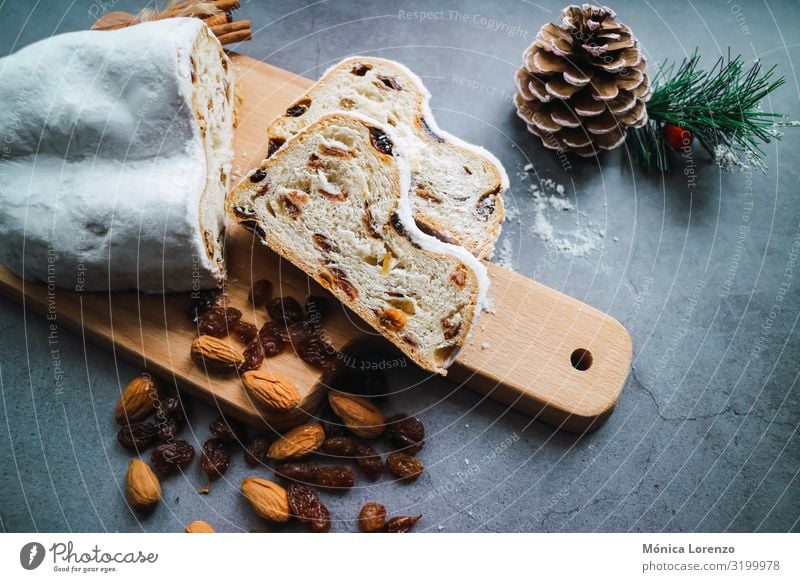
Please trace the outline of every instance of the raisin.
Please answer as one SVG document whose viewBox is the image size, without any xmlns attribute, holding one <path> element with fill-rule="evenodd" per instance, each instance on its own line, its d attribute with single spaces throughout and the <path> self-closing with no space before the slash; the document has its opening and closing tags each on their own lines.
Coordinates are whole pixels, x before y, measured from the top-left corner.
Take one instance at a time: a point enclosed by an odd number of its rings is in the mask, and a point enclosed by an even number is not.
<svg viewBox="0 0 800 582">
<path fill-rule="evenodd" d="M 372 69 L 372 66 L 367 64 L 357 64 L 351 69 L 351 73 L 357 76 L 365 76 L 368 71 Z"/>
<path fill-rule="evenodd" d="M 373 147 L 377 150 L 388 155 L 393 155 L 393 143 L 383 130 L 375 127 L 370 127 L 370 137 Z"/>
<path fill-rule="evenodd" d="M 232 444 L 244 444 L 248 439 L 248 433 L 246 427 L 238 421 L 232 420 L 228 420 L 219 415 L 209 426 L 210 431 L 215 437 Z"/>
<path fill-rule="evenodd" d="M 236 325 L 233 330 L 235 337 L 244 343 L 248 344 L 256 338 L 259 329 L 254 325 L 246 322 L 239 321 Z"/>
<path fill-rule="evenodd" d="M 249 467 L 254 467 L 265 464 L 267 460 L 267 455 L 271 442 L 269 439 L 263 436 L 254 436 L 245 449 L 245 460 Z"/>
<path fill-rule="evenodd" d="M 321 423 L 323 427 L 325 433 L 328 438 L 346 436 L 347 432 L 345 428 L 339 421 L 335 420 L 323 420 Z"/>
<path fill-rule="evenodd" d="M 173 395 L 158 401 L 156 407 L 157 408 L 156 417 L 160 423 L 165 423 L 169 420 L 174 420 L 180 428 L 186 421 L 186 413 L 182 401 L 177 395 Z"/>
<path fill-rule="evenodd" d="M 398 82 L 396 78 L 380 75 L 376 77 L 388 88 L 398 91 L 402 90 L 402 85 Z"/>
<path fill-rule="evenodd" d="M 270 138 L 268 147 L 267 158 L 269 158 L 283 146 L 286 140 L 282 138 L 274 138 Z"/>
<path fill-rule="evenodd" d="M 323 452 L 329 455 L 340 457 L 350 457 L 354 455 L 356 448 L 356 444 L 352 438 L 345 436 L 336 436 L 325 439 L 321 448 Z"/>
<path fill-rule="evenodd" d="M 244 361 L 239 366 L 238 371 L 240 375 L 247 371 L 259 369 L 265 357 L 265 351 L 260 338 L 257 337 L 249 343 L 243 352 Z"/>
<path fill-rule="evenodd" d="M 320 467 L 313 473 L 313 483 L 320 487 L 331 488 L 353 488 L 355 481 L 352 469 L 345 467 L 340 467 L 330 466 L 328 467 Z"/>
<path fill-rule="evenodd" d="M 201 459 L 201 466 L 203 470 L 208 476 L 209 480 L 213 480 L 223 475 L 229 469 L 231 458 L 231 451 L 227 442 L 219 438 L 211 438 L 203 444 Z"/>
<path fill-rule="evenodd" d="M 411 481 L 415 481 L 421 475 L 424 470 L 424 465 L 420 460 L 413 456 L 402 453 L 392 453 L 387 456 L 386 466 L 390 473 L 402 480 Z"/>
<path fill-rule="evenodd" d="M 174 440 L 181 427 L 181 424 L 173 418 L 167 418 L 158 424 L 158 441 L 170 441 Z"/>
<path fill-rule="evenodd" d="M 368 502 L 361 509 L 358 520 L 360 530 L 365 533 L 373 533 L 382 531 L 386 523 L 386 509 L 382 504 L 375 502 Z"/>
<path fill-rule="evenodd" d="M 412 455 L 420 451 L 424 445 L 424 439 L 425 433 L 423 424 L 418 418 L 404 414 L 399 414 L 389 418 L 386 422 L 386 430 L 385 435 L 391 443 L 399 448 L 399 450 Z"/>
<path fill-rule="evenodd" d="M 395 517 L 389 520 L 386 525 L 386 531 L 390 533 L 408 533 L 422 516 L 421 514 L 417 516 L 401 516 Z"/>
<path fill-rule="evenodd" d="M 426 135 L 435 141 L 442 144 L 445 140 L 432 129 L 428 124 L 424 117 L 418 117 L 418 123 L 420 127 Z"/>
<path fill-rule="evenodd" d="M 219 290 L 215 289 L 192 292 L 190 296 L 189 317 L 192 322 L 196 322 L 199 316 L 203 313 L 217 305 L 221 294 Z"/>
<path fill-rule="evenodd" d="M 378 479 L 383 472 L 383 462 L 381 458 L 374 449 L 362 443 L 355 444 L 354 452 L 359 468 L 366 477 L 372 480 Z"/>
<path fill-rule="evenodd" d="M 303 341 L 298 344 L 295 349 L 301 359 L 312 366 L 325 370 L 331 370 L 335 369 L 337 357 L 337 353 L 334 347 L 328 342 L 320 337 L 314 336 Z"/>
<path fill-rule="evenodd" d="M 278 464 L 275 469 L 276 474 L 286 479 L 311 483 L 318 469 L 318 465 L 313 462 L 289 462 Z"/>
<path fill-rule="evenodd" d="M 257 169 L 250 177 L 250 181 L 253 183 L 257 183 L 263 181 L 266 177 L 266 172 L 261 169 Z"/>
<path fill-rule="evenodd" d="M 317 323 L 321 323 L 330 313 L 333 307 L 331 300 L 327 297 L 310 294 L 307 298 L 305 308 L 306 318 L 310 321 Z"/>
<path fill-rule="evenodd" d="M 208 335 L 220 338 L 226 336 L 239 321 L 242 315 L 238 309 L 231 307 L 226 308 L 218 307 L 214 307 L 200 315 L 197 322 L 200 335 Z"/>
<path fill-rule="evenodd" d="M 266 322 L 259 331 L 258 338 L 261 344 L 264 357 L 272 357 L 282 352 L 284 346 L 284 342 L 281 338 L 281 332 L 282 324 L 275 322 Z"/>
<path fill-rule="evenodd" d="M 304 99 L 293 106 L 287 109 L 286 114 L 287 117 L 298 117 L 303 115 L 308 109 L 311 104 L 311 99 Z"/>
<path fill-rule="evenodd" d="M 343 291 L 351 300 L 356 298 L 358 295 L 358 290 L 350 281 L 347 277 L 344 271 L 335 267 L 329 269 L 333 277 L 333 283 Z"/>
<path fill-rule="evenodd" d="M 254 307 L 260 307 L 266 304 L 266 303 L 272 296 L 272 285 L 270 281 L 266 279 L 260 279 L 253 283 L 248 297 L 250 304 Z"/>
<path fill-rule="evenodd" d="M 399 215 L 395 212 L 393 212 L 390 217 L 389 223 L 390 223 L 392 227 L 399 235 L 403 236 L 407 236 L 406 230 L 400 219 Z"/>
<path fill-rule="evenodd" d="M 157 440 L 158 436 L 158 430 L 156 426 L 149 422 L 140 422 L 126 425 L 120 429 L 117 435 L 118 440 L 122 446 L 128 449 L 141 452 L 145 450 Z"/>
<path fill-rule="evenodd" d="M 310 322 L 305 321 L 303 322 L 298 322 L 287 325 L 281 329 L 280 336 L 283 342 L 292 344 L 300 343 L 309 339 L 316 335 L 317 331 Z"/>
<path fill-rule="evenodd" d="M 299 205 L 290 196 L 284 195 L 279 198 L 279 200 L 287 216 L 294 220 L 296 220 L 300 215 L 302 211 Z"/>
<path fill-rule="evenodd" d="M 160 474 L 166 476 L 177 472 L 191 462 L 195 456 L 195 451 L 191 444 L 183 440 L 167 443 L 163 443 L 154 448 L 151 455 L 151 461 Z"/>
<path fill-rule="evenodd" d="M 290 323 L 302 321 L 304 317 L 303 309 L 297 300 L 292 297 L 287 296 L 273 299 L 267 303 L 267 311 L 272 320 L 278 322 Z"/>
<path fill-rule="evenodd" d="M 301 523 L 310 524 L 311 531 L 316 532 L 326 532 L 330 530 L 330 515 L 327 509 L 321 501 L 313 488 L 303 484 L 293 482 L 288 486 L 287 491 L 288 502 L 290 511 Z"/>
<path fill-rule="evenodd" d="M 339 248 L 337 244 L 324 235 L 316 233 L 311 236 L 314 242 L 322 251 L 327 252 L 339 252 Z"/>
</svg>

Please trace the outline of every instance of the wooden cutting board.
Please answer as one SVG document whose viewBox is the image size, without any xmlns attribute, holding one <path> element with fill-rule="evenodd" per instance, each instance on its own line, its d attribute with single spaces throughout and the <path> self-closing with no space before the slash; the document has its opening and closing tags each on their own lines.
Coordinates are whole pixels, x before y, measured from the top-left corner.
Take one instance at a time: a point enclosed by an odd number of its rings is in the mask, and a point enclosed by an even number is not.
<svg viewBox="0 0 800 582">
<path fill-rule="evenodd" d="M 597 428 L 614 409 L 629 371 L 633 351 L 629 334 L 615 319 L 581 302 L 507 270 L 488 263 L 495 311 L 483 313 L 469 341 L 450 370 L 447 377 L 534 417 L 572 432 Z M 219 406 L 223 411 L 256 426 L 268 423 L 279 430 L 299 423 L 317 408 L 326 395 L 325 380 L 317 370 L 303 363 L 291 350 L 265 361 L 264 367 L 292 378 L 303 394 L 303 411 L 278 418 L 258 411 L 243 391 L 238 376 L 209 376 L 189 359 L 189 347 L 197 332 L 187 317 L 188 296 L 150 296 L 134 293 L 77 293 L 59 289 L 49 292 L 45 285 L 24 281 L 0 266 L 0 291 L 48 317 L 51 324 L 69 327 L 185 391 Z M 235 138 L 236 162 L 242 174 L 260 162 L 266 151 L 265 130 L 270 120 L 282 112 L 311 85 L 312 81 L 241 55 L 232 55 L 238 71 L 237 89 L 243 97 Z M 266 319 L 263 309 L 255 310 L 246 302 L 251 282 L 263 278 L 271 279 L 276 295 L 291 295 L 303 301 L 309 292 L 325 293 L 300 271 L 258 243 L 249 232 L 231 224 L 227 244 L 229 278 L 226 291 L 230 304 L 242 310 L 245 320 L 261 325 Z M 349 311 L 341 306 L 324 326 L 338 349 L 354 345 L 382 345 L 381 337 Z M 399 354 L 385 361 L 390 367 L 403 361 Z M 353 359 L 350 365 L 361 366 L 360 360 Z M 235 339 L 231 345 L 242 348 Z"/>
</svg>

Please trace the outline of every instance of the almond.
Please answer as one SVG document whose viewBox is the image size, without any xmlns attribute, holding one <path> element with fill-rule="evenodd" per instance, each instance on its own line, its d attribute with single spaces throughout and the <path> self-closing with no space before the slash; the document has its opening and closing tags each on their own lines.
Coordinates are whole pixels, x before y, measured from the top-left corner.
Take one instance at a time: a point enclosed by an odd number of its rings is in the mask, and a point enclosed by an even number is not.
<svg viewBox="0 0 800 582">
<path fill-rule="evenodd" d="M 259 370 L 252 370 L 244 373 L 242 379 L 245 389 L 251 398 L 259 405 L 271 411 L 281 413 L 290 412 L 301 404 L 301 396 L 298 390 L 291 380 L 272 372 Z"/>
<path fill-rule="evenodd" d="M 250 504 L 255 513 L 267 520 L 279 523 L 283 523 L 289 520 L 290 514 L 287 492 L 284 488 L 273 482 L 259 478 L 248 477 L 241 482 L 241 491 Z"/>
<path fill-rule="evenodd" d="M 211 336 L 203 335 L 194 340 L 191 347 L 191 357 L 198 365 L 217 370 L 223 370 L 234 369 L 244 362 L 244 356 L 224 341 Z"/>
<path fill-rule="evenodd" d="M 364 438 L 377 438 L 384 432 L 385 418 L 382 412 L 370 401 L 358 396 L 337 392 L 330 392 L 328 397 L 332 410 L 352 433 Z"/>
<path fill-rule="evenodd" d="M 159 480 L 154 472 L 149 465 L 138 459 L 133 459 L 129 465 L 126 480 L 126 495 L 131 506 L 140 511 L 149 509 L 156 505 L 160 500 L 162 496 L 162 491 Z"/>
<path fill-rule="evenodd" d="M 291 430 L 283 435 L 271 445 L 268 451 L 267 456 L 272 459 L 277 460 L 296 459 L 306 457 L 320 447 L 325 439 L 325 434 L 321 425 L 317 423 L 307 423 Z"/>
<path fill-rule="evenodd" d="M 143 374 L 130 381 L 121 394 L 116 408 L 115 415 L 117 422 L 121 424 L 138 421 L 150 414 L 154 408 L 154 404 L 158 397 L 158 389 L 156 384 L 152 377 L 147 374 Z"/>
<path fill-rule="evenodd" d="M 184 531 L 187 533 L 215 533 L 214 529 L 211 525 L 206 522 L 201 520 L 197 520 L 187 525 Z"/>
</svg>

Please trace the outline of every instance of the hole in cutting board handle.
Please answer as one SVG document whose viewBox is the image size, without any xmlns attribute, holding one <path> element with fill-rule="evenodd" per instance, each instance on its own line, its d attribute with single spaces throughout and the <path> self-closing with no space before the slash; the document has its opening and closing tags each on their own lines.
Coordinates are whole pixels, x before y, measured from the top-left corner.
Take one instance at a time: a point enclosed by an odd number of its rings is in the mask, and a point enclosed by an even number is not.
<svg viewBox="0 0 800 582">
<path fill-rule="evenodd" d="M 582 348 L 578 348 L 573 351 L 570 357 L 571 364 L 576 369 L 580 371 L 586 371 L 593 365 L 593 357 L 590 351 Z"/>
</svg>

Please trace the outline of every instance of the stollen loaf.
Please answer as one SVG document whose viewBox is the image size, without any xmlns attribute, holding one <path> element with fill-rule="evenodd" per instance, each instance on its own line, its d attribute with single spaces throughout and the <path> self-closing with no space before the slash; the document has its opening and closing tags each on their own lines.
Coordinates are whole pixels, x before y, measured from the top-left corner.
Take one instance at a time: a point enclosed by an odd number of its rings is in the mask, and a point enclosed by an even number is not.
<svg viewBox="0 0 800 582">
<path fill-rule="evenodd" d="M 22 277 L 62 287 L 88 291 L 137 289 L 153 293 L 175 292 L 219 286 L 224 277 L 222 242 L 224 227 L 224 198 L 228 188 L 232 157 L 234 85 L 233 67 L 218 41 L 202 21 L 192 18 L 177 18 L 144 23 L 114 31 L 88 31 L 63 34 L 31 45 L 0 60 L 0 211 L 0 261 Z"/>
<path fill-rule="evenodd" d="M 322 116 L 335 110 L 345 110 L 362 114 L 390 126 L 405 143 L 411 170 L 411 197 L 417 224 L 424 231 L 446 242 L 462 245 L 479 258 L 491 253 L 499 235 L 504 217 L 503 193 L 509 186 L 508 177 L 501 163 L 485 149 L 467 143 L 447 133 L 438 127 L 429 107 L 430 94 L 418 77 L 401 63 L 381 58 L 357 56 L 348 58 L 331 67 L 314 86 L 271 123 L 267 130 L 269 140 L 268 155 L 277 150 L 285 141 Z"/>
<path fill-rule="evenodd" d="M 392 128 L 367 117 L 339 111 L 322 117 L 295 135 L 228 195 L 228 211 L 244 226 L 256 232 L 267 246 L 305 271 L 423 368 L 443 375 L 464 342 L 486 298 L 488 279 L 485 267 L 464 248 L 444 242 L 421 231 L 414 221 L 409 194 L 411 175 L 404 146 Z"/>
</svg>

